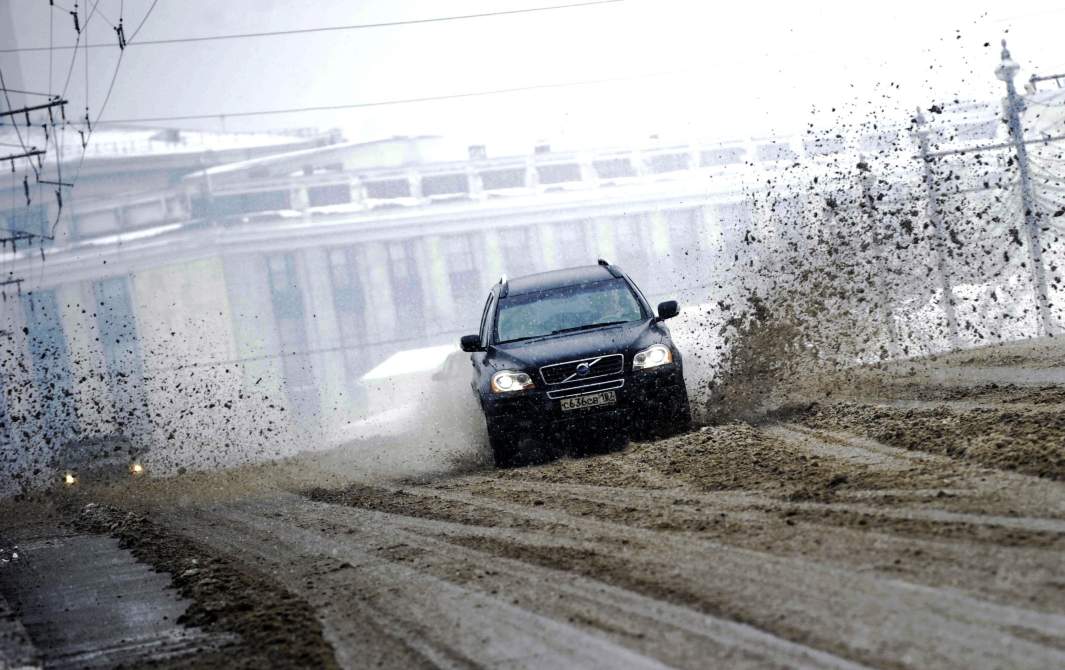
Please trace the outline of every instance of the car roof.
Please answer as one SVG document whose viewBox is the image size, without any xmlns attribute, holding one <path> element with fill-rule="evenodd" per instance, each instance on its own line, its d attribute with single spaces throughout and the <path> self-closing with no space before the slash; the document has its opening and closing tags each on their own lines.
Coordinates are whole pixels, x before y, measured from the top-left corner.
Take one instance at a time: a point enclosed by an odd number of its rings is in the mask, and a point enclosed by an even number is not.
<svg viewBox="0 0 1065 670">
<path fill-rule="evenodd" d="M 608 267 L 601 265 L 590 265 L 538 273 L 509 279 L 507 283 L 507 295 L 518 295 L 522 294 L 614 278 L 615 276 Z"/>
</svg>

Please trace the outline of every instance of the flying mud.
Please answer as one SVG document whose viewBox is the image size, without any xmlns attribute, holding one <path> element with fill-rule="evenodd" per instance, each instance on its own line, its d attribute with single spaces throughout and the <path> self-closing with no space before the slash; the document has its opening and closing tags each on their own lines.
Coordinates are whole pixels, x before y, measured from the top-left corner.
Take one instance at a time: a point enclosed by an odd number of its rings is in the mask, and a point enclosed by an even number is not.
<svg viewBox="0 0 1065 670">
<path fill-rule="evenodd" d="M 994 347 L 914 362 L 865 367 L 821 378 L 756 416 L 711 422 L 673 439 L 631 443 L 619 452 L 569 456 L 533 467 L 498 471 L 471 457 L 403 476 L 359 467 L 365 452 L 357 444 L 269 465 L 75 491 L 4 511 L 5 538 L 24 534 L 28 516 L 115 537 L 140 560 L 169 575 L 189 606 L 182 623 L 211 634 L 211 644 L 164 661 L 175 667 L 223 667 L 238 649 L 251 664 L 268 657 L 274 666 L 533 667 L 1058 667 L 1065 664 L 1065 489 L 1065 396 L 1060 385 L 1031 383 L 1030 370 L 1060 371 L 1064 349 L 1052 343 Z M 398 455 L 415 447 L 396 437 L 390 445 Z"/>
</svg>

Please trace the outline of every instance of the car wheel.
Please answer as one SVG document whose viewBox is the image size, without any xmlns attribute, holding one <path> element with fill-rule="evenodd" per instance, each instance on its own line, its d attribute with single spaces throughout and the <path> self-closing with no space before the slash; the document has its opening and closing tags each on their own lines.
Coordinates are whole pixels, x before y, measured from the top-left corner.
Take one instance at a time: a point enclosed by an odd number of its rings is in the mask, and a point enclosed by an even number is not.
<svg viewBox="0 0 1065 670">
<path fill-rule="evenodd" d="M 494 462 L 497 468 L 511 468 L 519 465 L 519 462 L 517 446 L 512 439 L 497 428 L 493 427 L 489 422 L 488 431 L 489 445 L 493 456 Z"/>
<path fill-rule="evenodd" d="M 683 390 L 681 394 L 670 407 L 666 415 L 660 419 L 654 429 L 654 433 L 661 437 L 670 437 L 690 431 L 692 424 L 692 417 L 690 405 L 686 390 Z"/>
<path fill-rule="evenodd" d="M 676 435 L 688 432 L 692 429 L 692 415 L 690 406 L 686 392 L 682 403 L 680 403 L 667 429 L 669 435 Z"/>
</svg>

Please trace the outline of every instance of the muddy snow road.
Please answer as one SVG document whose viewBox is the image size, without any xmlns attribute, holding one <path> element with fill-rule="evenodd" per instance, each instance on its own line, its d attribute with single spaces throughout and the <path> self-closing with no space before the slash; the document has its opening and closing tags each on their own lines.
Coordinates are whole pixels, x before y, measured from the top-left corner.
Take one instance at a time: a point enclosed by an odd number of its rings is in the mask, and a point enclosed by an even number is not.
<svg viewBox="0 0 1065 670">
<path fill-rule="evenodd" d="M 1065 387 L 1029 382 L 1031 369 L 1045 377 L 1064 370 L 1058 351 L 1025 349 L 950 356 L 928 370 L 898 369 L 834 383 L 833 398 L 787 406 L 760 420 L 711 426 L 672 439 L 630 444 L 624 451 L 499 472 L 483 468 L 411 481 L 358 481 L 357 462 L 344 452 L 236 473 L 143 483 L 138 491 L 85 491 L 5 510 L 2 535 L 10 543 L 59 525 L 92 537 L 115 536 L 136 561 L 169 574 L 186 610 L 179 620 L 193 640 L 157 661 L 168 667 L 243 666 L 632 668 L 778 667 L 1047 668 L 1065 665 Z M 15 619 L 29 604 L 26 566 L 39 559 L 24 541 L 23 554 L 0 573 Z M 24 638 L 48 661 L 49 634 L 29 620 Z"/>
</svg>

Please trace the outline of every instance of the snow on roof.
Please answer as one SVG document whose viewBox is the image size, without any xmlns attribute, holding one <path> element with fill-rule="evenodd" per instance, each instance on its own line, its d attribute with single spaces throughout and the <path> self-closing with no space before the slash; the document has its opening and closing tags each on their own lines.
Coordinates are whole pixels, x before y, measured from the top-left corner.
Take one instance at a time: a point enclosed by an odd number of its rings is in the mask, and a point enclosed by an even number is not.
<svg viewBox="0 0 1065 670">
<path fill-rule="evenodd" d="M 192 154 L 214 151 L 288 146 L 306 143 L 309 138 L 267 133 L 224 133 L 200 131 L 135 127 L 101 126 L 93 130 L 85 149 L 85 158 L 91 159 L 126 158 L 137 156 Z M 82 153 L 82 138 L 77 129 L 72 126 L 66 129 L 56 128 L 56 137 L 49 139 L 45 163 L 54 163 L 59 154 L 65 162 L 80 161 Z M 13 126 L 0 126 L 0 142 L 18 146 L 20 142 L 28 148 L 42 148 L 46 145 L 42 127 L 20 128 L 18 134 Z M 58 153 L 55 145 L 58 140 Z"/>
<path fill-rule="evenodd" d="M 383 145 L 412 145 L 421 143 L 444 141 L 442 137 L 435 135 L 417 135 L 413 136 L 396 136 L 371 140 L 347 141 L 312 147 L 299 148 L 291 151 L 252 158 L 246 160 L 209 167 L 201 171 L 186 175 L 185 180 L 201 179 L 204 175 L 214 176 L 240 172 L 259 167 L 290 163 L 294 165 L 305 158 L 338 155 L 343 156 L 345 152 L 358 151 L 371 151 Z M 418 162 L 429 163 L 440 162 L 423 156 Z M 395 169 L 402 166 L 397 164 L 383 167 Z M 451 162 L 466 162 L 455 157 Z"/>
<path fill-rule="evenodd" d="M 400 351 L 392 355 L 361 377 L 361 381 L 369 381 L 428 371 L 438 368 L 446 359 L 449 354 L 456 350 L 455 345 L 440 345 L 430 347 Z"/>
<path fill-rule="evenodd" d="M 213 176 L 227 173 L 238 172 L 265 165 L 271 165 L 296 160 L 304 157 L 318 155 L 328 152 L 333 153 L 354 147 L 367 146 L 367 143 L 351 142 L 345 142 L 318 147 L 303 148 L 288 152 L 263 156 L 242 161 L 217 165 L 188 175 L 184 178 L 189 180 L 202 178 L 204 174 Z"/>
</svg>

